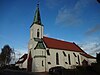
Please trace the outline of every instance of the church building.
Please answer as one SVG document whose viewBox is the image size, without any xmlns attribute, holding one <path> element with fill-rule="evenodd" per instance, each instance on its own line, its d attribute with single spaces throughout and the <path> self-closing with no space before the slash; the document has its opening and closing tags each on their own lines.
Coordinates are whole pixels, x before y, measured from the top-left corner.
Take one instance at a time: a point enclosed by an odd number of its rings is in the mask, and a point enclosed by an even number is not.
<svg viewBox="0 0 100 75">
<path fill-rule="evenodd" d="M 41 21 L 40 11 L 39 8 L 39 4 L 37 4 L 37 6 L 34 17 L 34 20 L 31 26 L 30 27 L 30 40 L 28 45 L 28 49 L 27 66 L 28 71 L 35 72 L 48 72 L 51 67 L 61 66 L 67 69 L 72 69 L 76 67 L 77 66 L 91 65 L 91 63 L 96 62 L 96 59 L 92 56 L 88 54 L 84 51 L 76 44 L 74 42 L 70 42 L 59 40 L 57 39 L 44 36 L 43 30 L 44 32 L 44 26 Z"/>
</svg>

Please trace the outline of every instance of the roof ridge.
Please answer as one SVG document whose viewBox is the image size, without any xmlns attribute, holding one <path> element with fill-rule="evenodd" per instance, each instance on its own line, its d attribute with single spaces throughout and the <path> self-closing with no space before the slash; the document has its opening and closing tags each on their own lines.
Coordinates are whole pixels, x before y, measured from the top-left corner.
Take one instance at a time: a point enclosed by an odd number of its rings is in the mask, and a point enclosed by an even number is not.
<svg viewBox="0 0 100 75">
<path fill-rule="evenodd" d="M 64 41 L 52 38 L 51 38 L 44 36 L 43 39 L 44 42 L 48 48 L 58 49 L 70 51 L 81 52 L 85 52 L 79 48 L 75 43 L 71 42 Z"/>
<path fill-rule="evenodd" d="M 79 53 L 82 55 L 87 57 L 88 58 L 97 58 L 87 53 Z"/>
<path fill-rule="evenodd" d="M 74 41 L 73 44 L 79 48 L 82 52 L 87 54 L 84 50 L 79 47 Z"/>
<path fill-rule="evenodd" d="M 43 36 L 45 39 L 45 37 L 51 39 L 63 42 L 65 42 L 73 44 L 73 42 L 70 42 L 62 40 L 49 37 Z"/>
</svg>

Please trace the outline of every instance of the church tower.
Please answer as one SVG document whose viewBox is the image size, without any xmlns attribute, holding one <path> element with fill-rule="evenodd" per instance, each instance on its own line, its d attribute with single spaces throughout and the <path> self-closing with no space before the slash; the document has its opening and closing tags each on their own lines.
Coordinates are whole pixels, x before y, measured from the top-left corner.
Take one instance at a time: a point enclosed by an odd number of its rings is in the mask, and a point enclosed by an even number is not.
<svg viewBox="0 0 100 75">
<path fill-rule="evenodd" d="M 40 40 L 40 42 L 43 37 L 43 25 L 41 21 L 41 18 L 39 8 L 39 4 L 37 4 L 37 7 L 35 13 L 33 22 L 31 26 L 30 27 L 30 41 L 28 47 L 30 49 L 32 49 L 32 46 L 34 48 L 36 44 L 36 42 Z M 33 44 L 34 44 L 34 45 L 33 46 Z"/>
<path fill-rule="evenodd" d="M 37 6 L 34 17 L 34 20 L 31 26 L 30 27 L 30 40 L 28 46 L 28 55 L 29 53 L 28 57 L 29 61 L 28 62 L 28 70 L 34 72 L 41 72 L 45 71 L 45 61 L 46 57 L 45 52 L 46 51 L 45 48 L 44 44 L 42 38 L 43 40 L 43 25 L 42 25 L 40 13 L 39 8 L 39 4 L 37 4 Z M 33 67 L 30 67 L 31 66 Z"/>
<path fill-rule="evenodd" d="M 39 8 L 39 4 L 37 4 L 36 12 L 35 13 L 34 20 L 30 28 L 31 28 L 31 30 L 30 39 L 37 38 L 41 39 L 42 37 L 43 39 L 43 26 L 41 22 L 41 20 Z"/>
</svg>

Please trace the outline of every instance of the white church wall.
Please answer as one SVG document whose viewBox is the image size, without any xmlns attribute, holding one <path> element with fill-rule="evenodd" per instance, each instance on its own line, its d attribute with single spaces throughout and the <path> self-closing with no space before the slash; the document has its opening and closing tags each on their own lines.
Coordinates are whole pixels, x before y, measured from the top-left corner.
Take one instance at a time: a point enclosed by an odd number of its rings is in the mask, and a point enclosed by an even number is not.
<svg viewBox="0 0 100 75">
<path fill-rule="evenodd" d="M 46 64 L 47 62 L 46 67 L 46 68 L 48 72 L 49 68 L 57 66 L 62 66 L 66 68 L 73 68 L 73 66 L 78 65 L 80 65 L 75 63 L 79 61 L 78 60 L 77 56 L 79 55 L 80 64 L 81 66 L 81 58 L 79 53 L 78 52 L 68 51 L 55 49 L 49 49 L 50 55 L 47 55 L 47 52 L 46 55 L 47 59 L 46 57 Z M 59 57 L 59 65 L 56 64 L 56 53 L 58 53 Z M 68 55 L 69 53 L 70 55 L 70 60 L 71 64 L 69 64 Z M 64 56 L 63 51 L 65 52 L 66 56 Z M 75 53 L 76 57 L 72 54 Z M 51 62 L 51 64 L 48 64 L 48 62 Z M 66 61 L 67 63 L 68 64 L 65 63 Z"/>
<path fill-rule="evenodd" d="M 34 49 L 32 47 L 31 52 L 32 59 L 34 57 L 35 53 L 34 54 Z"/>
<path fill-rule="evenodd" d="M 32 72 L 35 72 L 35 59 L 33 57 L 32 64 Z"/>
<path fill-rule="evenodd" d="M 23 68 L 27 68 L 27 58 L 23 63 L 19 63 L 14 66 L 20 66 L 18 67 L 22 69 Z"/>
<path fill-rule="evenodd" d="M 35 49 L 33 50 L 34 54 L 33 56 L 35 56 L 31 58 L 33 58 L 32 67 L 32 71 L 35 72 L 33 71 L 38 72 L 44 72 L 45 70 L 45 58 L 46 60 L 45 56 L 46 57 L 45 53 L 45 49 Z"/>
<path fill-rule="evenodd" d="M 92 63 L 96 63 L 96 59 L 88 58 L 88 64 L 91 65 Z"/>
<path fill-rule="evenodd" d="M 81 61 L 85 60 L 83 59 L 88 60 L 85 56 L 81 55 Z"/>
<path fill-rule="evenodd" d="M 35 49 L 34 51 L 35 55 L 38 55 L 45 56 L 45 49 Z"/>
<path fill-rule="evenodd" d="M 34 62 L 35 65 L 34 64 L 35 71 L 36 72 L 45 72 L 45 58 L 35 58 L 34 61 L 35 59 L 35 64 Z"/>
<path fill-rule="evenodd" d="M 23 68 L 27 68 L 27 59 L 23 62 L 22 67 Z"/>
<path fill-rule="evenodd" d="M 88 65 L 91 65 L 92 63 L 96 63 L 96 59 L 94 58 L 88 58 L 82 55 L 81 56 L 81 60 L 83 61 L 84 60 L 88 61 Z"/>
<path fill-rule="evenodd" d="M 32 39 L 29 41 L 28 48 L 29 50 L 34 49 L 36 46 L 38 42 L 34 41 L 34 39 Z"/>
</svg>

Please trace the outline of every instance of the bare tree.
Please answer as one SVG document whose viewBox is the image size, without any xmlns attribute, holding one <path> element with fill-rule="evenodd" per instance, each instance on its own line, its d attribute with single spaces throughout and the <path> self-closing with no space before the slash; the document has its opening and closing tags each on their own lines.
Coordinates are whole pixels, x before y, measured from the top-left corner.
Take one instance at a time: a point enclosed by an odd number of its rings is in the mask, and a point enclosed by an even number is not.
<svg viewBox="0 0 100 75">
<path fill-rule="evenodd" d="M 10 46 L 8 45 L 4 45 L 4 46 L 1 50 L 1 55 L 0 56 L 2 61 L 4 65 L 9 64 L 12 58 L 12 54 L 14 54 L 14 49 L 10 48 Z"/>
</svg>

